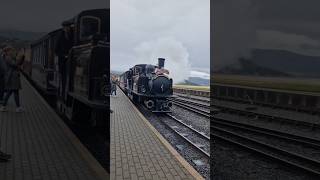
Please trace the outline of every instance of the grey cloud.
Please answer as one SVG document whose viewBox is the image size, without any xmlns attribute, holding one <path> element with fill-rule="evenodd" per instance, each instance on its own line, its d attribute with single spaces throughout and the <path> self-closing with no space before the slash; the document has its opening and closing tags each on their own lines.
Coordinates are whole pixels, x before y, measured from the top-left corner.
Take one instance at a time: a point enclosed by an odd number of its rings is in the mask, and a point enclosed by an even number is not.
<svg viewBox="0 0 320 180">
<path fill-rule="evenodd" d="M 139 62 L 140 57 L 134 49 L 141 46 L 141 44 L 153 42 L 157 42 L 161 39 L 173 39 L 178 42 L 171 44 L 181 44 L 187 51 L 189 55 L 188 57 L 191 68 L 202 68 L 209 69 L 210 61 L 210 13 L 209 0 L 189 0 L 177 1 L 165 0 L 161 1 L 157 0 L 119 0 L 115 1 L 111 1 L 111 60 L 111 68 L 117 70 L 125 70 Z M 152 47 L 162 49 L 159 45 L 164 45 L 162 42 Z M 172 52 L 167 52 L 162 51 L 163 55 L 169 54 L 172 55 Z M 147 62 L 156 63 L 157 59 L 152 59 Z"/>
<path fill-rule="evenodd" d="M 213 5 L 214 11 L 214 20 L 213 24 L 215 31 L 213 35 L 213 44 L 217 44 L 213 50 L 215 60 L 213 58 L 214 68 L 218 68 L 235 62 L 240 56 L 250 56 L 250 52 L 252 48 L 261 48 L 278 49 L 280 48 L 309 55 L 320 55 L 319 51 L 316 49 L 320 41 L 320 13 L 319 9 L 320 1 L 314 0 L 303 1 L 299 0 L 216 0 Z"/>
<path fill-rule="evenodd" d="M 70 18 L 74 16 L 81 11 L 86 9 L 99 8 L 106 8 L 109 4 L 109 0 L 1 0 L 0 7 L 0 29 L 15 29 L 31 31 L 38 32 L 47 32 L 55 29 L 60 26 L 61 21 Z"/>
</svg>

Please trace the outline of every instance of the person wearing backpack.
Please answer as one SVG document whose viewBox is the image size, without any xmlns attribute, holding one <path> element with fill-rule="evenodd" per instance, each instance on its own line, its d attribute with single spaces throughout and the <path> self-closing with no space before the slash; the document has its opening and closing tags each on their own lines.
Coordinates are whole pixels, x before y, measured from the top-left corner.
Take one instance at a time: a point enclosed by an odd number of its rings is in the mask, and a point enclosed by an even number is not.
<svg viewBox="0 0 320 180">
<path fill-rule="evenodd" d="M 20 101 L 19 90 L 21 89 L 20 72 L 20 67 L 23 63 L 23 55 L 19 58 L 17 58 L 16 50 L 15 49 L 11 47 L 6 47 L 8 48 L 4 49 L 5 53 L 5 57 L 4 59 L 7 65 L 7 73 L 5 83 L 5 88 L 7 92 L 4 98 L 4 102 L 3 103 L 1 108 L 0 106 L 0 112 L 4 112 L 8 110 L 7 109 L 6 106 L 9 99 L 12 94 L 14 95 L 14 99 L 17 107 L 15 112 L 19 112 L 19 113 L 24 111 L 22 107 L 20 105 Z"/>
</svg>

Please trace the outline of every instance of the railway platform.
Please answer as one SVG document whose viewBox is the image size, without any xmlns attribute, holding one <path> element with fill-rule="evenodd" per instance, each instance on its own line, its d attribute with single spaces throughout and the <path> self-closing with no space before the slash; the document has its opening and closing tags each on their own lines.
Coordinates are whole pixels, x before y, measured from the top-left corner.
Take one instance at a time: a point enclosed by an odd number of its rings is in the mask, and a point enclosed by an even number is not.
<svg viewBox="0 0 320 180">
<path fill-rule="evenodd" d="M 16 113 L 13 100 L 9 101 L 8 108 L 8 112 L 0 112 L 0 149 L 11 154 L 13 158 L 8 162 L 0 162 L 0 179 L 3 180 L 73 180 L 104 180 L 109 179 L 109 175 L 89 152 L 81 143 L 77 138 L 54 111 L 29 83 L 25 78 L 22 78 L 21 102 L 26 111 L 22 113 Z"/>
<path fill-rule="evenodd" d="M 111 115 L 111 147 L 110 151 L 111 153 L 110 178 L 119 180 L 124 179 L 186 179 L 202 179 L 201 175 L 196 172 L 191 165 L 186 162 L 178 153 L 150 123 L 144 117 L 121 90 L 118 90 L 118 93 L 116 97 L 111 97 L 110 101 L 113 112 Z"/>
</svg>

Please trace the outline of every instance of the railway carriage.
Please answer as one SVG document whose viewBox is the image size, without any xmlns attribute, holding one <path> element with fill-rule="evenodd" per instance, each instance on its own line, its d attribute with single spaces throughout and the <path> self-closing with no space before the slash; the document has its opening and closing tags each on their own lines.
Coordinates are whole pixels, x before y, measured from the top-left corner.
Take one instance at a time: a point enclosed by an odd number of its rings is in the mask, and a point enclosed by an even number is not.
<svg viewBox="0 0 320 180">
<path fill-rule="evenodd" d="M 40 39 L 31 44 L 31 58 L 30 65 L 31 69 L 26 67 L 23 68 L 25 72 L 31 79 L 40 91 L 48 95 L 55 95 L 56 91 L 56 87 L 53 85 L 55 74 L 55 61 L 56 57 L 54 53 L 54 48 L 56 44 L 58 36 L 63 30 L 59 29 L 49 33 Z"/>
<path fill-rule="evenodd" d="M 58 58 L 54 52 L 58 38 L 63 30 L 59 29 L 49 33 L 37 41 L 31 44 L 31 69 L 25 69 L 25 73 L 37 88 L 47 97 L 51 97 L 55 104 L 59 113 L 65 116 L 73 122 L 78 123 L 84 123 L 105 131 L 109 131 L 109 113 L 110 109 L 109 104 L 110 78 L 110 26 L 109 9 L 95 9 L 93 10 L 87 10 L 80 13 L 72 19 L 66 21 L 72 29 L 74 35 L 71 49 L 68 56 L 66 66 L 66 85 L 64 89 L 64 95 L 58 92 L 62 90 L 61 79 L 58 67 Z"/>
</svg>

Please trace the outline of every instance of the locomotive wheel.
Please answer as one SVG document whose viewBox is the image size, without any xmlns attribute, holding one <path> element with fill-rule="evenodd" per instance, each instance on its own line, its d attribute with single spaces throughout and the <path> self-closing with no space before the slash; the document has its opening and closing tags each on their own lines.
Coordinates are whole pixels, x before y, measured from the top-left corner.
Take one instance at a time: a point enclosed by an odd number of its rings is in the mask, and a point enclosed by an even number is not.
<svg viewBox="0 0 320 180">
<path fill-rule="evenodd" d="M 139 98 L 136 94 L 132 94 L 133 98 L 133 100 L 136 104 L 137 103 L 139 102 Z"/>
</svg>

